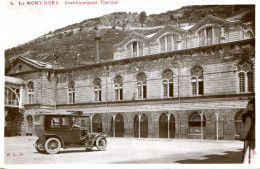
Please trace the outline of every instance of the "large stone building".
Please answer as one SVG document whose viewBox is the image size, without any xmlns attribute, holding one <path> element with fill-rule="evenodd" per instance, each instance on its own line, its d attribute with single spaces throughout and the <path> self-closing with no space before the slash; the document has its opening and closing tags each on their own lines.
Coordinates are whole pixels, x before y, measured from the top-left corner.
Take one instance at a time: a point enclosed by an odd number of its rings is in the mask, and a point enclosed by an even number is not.
<svg viewBox="0 0 260 169">
<path fill-rule="evenodd" d="M 99 58 L 99 51 L 102 35 L 96 38 L 96 63 L 89 65 L 81 65 L 70 68 L 60 68 L 57 62 L 49 64 L 22 57 L 17 58 L 6 70 L 6 75 L 18 79 L 16 84 L 19 89 L 22 102 L 17 103 L 14 111 L 6 105 L 6 135 L 10 135 L 10 125 L 21 123 L 21 127 L 15 130 L 18 134 L 33 134 L 34 114 L 42 112 L 64 112 L 72 110 L 78 110 L 90 116 L 90 132 L 103 132 L 115 137 L 191 138 L 217 139 L 235 139 L 239 134 L 241 122 L 241 114 L 249 99 L 255 95 L 254 90 L 255 41 L 251 23 L 243 23 L 239 21 L 231 21 L 211 16 L 207 16 L 194 25 L 185 27 L 179 27 L 168 25 L 157 32 L 146 36 L 133 32 L 114 47 L 114 60 L 100 63 Z M 16 92 L 9 87 L 10 82 L 6 81 L 6 103 L 10 99 L 7 91 Z"/>
</svg>

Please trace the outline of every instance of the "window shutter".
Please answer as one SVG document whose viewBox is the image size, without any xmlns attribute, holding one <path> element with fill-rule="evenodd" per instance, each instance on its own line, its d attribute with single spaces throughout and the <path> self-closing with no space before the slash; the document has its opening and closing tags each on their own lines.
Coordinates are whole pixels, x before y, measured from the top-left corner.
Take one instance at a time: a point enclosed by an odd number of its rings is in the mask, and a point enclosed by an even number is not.
<svg viewBox="0 0 260 169">
<path fill-rule="evenodd" d="M 172 35 L 167 35 L 167 52 L 168 52 L 172 51 Z"/>
<path fill-rule="evenodd" d="M 203 85 L 203 81 L 199 81 L 199 95 L 203 95 L 204 94 L 203 90 L 204 86 Z"/>
<path fill-rule="evenodd" d="M 139 55 L 137 56 L 143 56 L 143 42 L 138 42 L 139 51 Z"/>
<path fill-rule="evenodd" d="M 220 42 L 221 33 L 221 29 L 218 27 L 214 27 L 214 42 L 215 44 L 219 44 Z"/>
<path fill-rule="evenodd" d="M 204 30 L 202 30 L 199 34 L 199 46 L 204 46 L 205 44 L 205 39 Z"/>
<path fill-rule="evenodd" d="M 207 31 L 207 45 L 212 45 L 212 27 L 206 29 Z"/>
<path fill-rule="evenodd" d="M 165 52 L 165 36 L 161 37 L 159 41 L 160 41 L 160 52 L 163 53 Z"/>
<path fill-rule="evenodd" d="M 143 98 L 146 98 L 146 86 L 143 86 Z"/>
<path fill-rule="evenodd" d="M 123 100 L 123 89 L 121 87 L 120 92 L 120 100 Z"/>
<path fill-rule="evenodd" d="M 130 58 L 131 56 L 131 44 L 130 42 L 127 46 L 127 57 Z"/>
<path fill-rule="evenodd" d="M 170 92 L 169 90 L 170 93 L 169 94 L 170 97 L 173 97 L 173 83 L 170 83 L 169 86 L 170 90 L 169 88 Z"/>
<path fill-rule="evenodd" d="M 101 101 L 101 90 L 99 90 L 99 101 Z"/>
</svg>

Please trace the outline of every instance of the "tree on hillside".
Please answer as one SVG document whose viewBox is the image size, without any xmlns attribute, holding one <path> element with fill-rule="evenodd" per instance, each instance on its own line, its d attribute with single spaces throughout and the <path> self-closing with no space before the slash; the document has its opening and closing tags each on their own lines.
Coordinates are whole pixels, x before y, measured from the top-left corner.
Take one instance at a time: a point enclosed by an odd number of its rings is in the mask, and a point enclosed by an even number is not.
<svg viewBox="0 0 260 169">
<path fill-rule="evenodd" d="M 139 17 L 141 24 L 142 28 L 143 27 L 143 23 L 144 23 L 147 17 L 146 12 L 145 13 L 144 11 L 140 13 L 140 19 Z"/>
<path fill-rule="evenodd" d="M 174 21 L 174 16 L 172 15 L 170 15 L 170 21 Z"/>
</svg>

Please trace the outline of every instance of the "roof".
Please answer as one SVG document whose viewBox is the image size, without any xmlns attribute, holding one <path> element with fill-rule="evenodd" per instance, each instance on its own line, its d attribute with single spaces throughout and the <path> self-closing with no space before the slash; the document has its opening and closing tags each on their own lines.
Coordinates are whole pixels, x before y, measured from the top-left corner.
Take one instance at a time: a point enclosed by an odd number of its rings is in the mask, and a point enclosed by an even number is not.
<svg viewBox="0 0 260 169">
<path fill-rule="evenodd" d="M 222 23 L 225 24 L 238 23 L 242 23 L 241 21 L 237 20 L 230 21 L 228 20 L 217 17 L 210 15 L 208 15 L 202 19 L 198 22 L 192 27 L 188 30 L 195 30 L 203 24 L 207 19 L 211 19 Z"/>
<path fill-rule="evenodd" d="M 8 76 L 5 76 L 5 83 L 19 84 L 24 84 L 24 81 L 22 79 Z"/>
<path fill-rule="evenodd" d="M 40 61 L 35 60 L 20 56 L 18 59 L 20 59 L 25 62 L 33 66 L 35 66 L 39 68 L 52 68 L 52 65 L 48 63 Z"/>
</svg>

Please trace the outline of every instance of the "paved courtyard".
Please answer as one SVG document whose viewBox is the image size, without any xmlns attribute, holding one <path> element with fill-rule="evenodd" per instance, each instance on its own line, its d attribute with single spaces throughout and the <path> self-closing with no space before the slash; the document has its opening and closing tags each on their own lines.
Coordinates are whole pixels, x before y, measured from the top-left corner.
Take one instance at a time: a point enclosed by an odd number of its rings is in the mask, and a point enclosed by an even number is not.
<svg viewBox="0 0 260 169">
<path fill-rule="evenodd" d="M 203 141 L 199 140 L 177 139 L 173 140 L 161 139 L 150 139 L 122 138 L 108 138 L 108 147 L 106 151 L 99 151 L 95 148 L 92 150 L 86 150 L 82 148 L 72 149 L 66 149 L 57 154 L 51 155 L 38 153 L 35 149 L 33 145 L 37 138 L 33 136 L 22 136 L 18 137 L 5 137 L 5 164 L 69 164 L 73 163 L 78 164 L 134 164 L 150 164 L 154 163 L 163 164 L 191 164 L 195 163 L 204 164 L 217 163 L 221 164 L 232 163 L 242 163 L 242 156 L 243 142 L 239 141 L 223 141 L 205 140 Z"/>
</svg>

